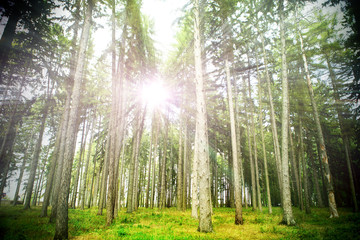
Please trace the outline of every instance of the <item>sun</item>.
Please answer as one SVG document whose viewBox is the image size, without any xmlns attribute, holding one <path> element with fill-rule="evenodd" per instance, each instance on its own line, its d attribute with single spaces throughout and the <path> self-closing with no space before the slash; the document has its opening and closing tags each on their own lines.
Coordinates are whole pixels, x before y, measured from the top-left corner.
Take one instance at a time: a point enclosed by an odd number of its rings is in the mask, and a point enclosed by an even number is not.
<svg viewBox="0 0 360 240">
<path fill-rule="evenodd" d="M 165 87 L 160 81 L 155 81 L 143 85 L 141 93 L 142 103 L 151 109 L 158 108 L 165 106 L 165 105 L 168 101 L 170 97 L 168 90 Z"/>
</svg>

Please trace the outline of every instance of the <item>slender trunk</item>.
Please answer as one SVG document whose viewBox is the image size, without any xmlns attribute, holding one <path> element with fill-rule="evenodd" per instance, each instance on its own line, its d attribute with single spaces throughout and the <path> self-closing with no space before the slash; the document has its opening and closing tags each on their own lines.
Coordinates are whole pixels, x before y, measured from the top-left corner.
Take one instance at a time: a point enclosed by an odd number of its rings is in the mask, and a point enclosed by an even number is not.
<svg viewBox="0 0 360 240">
<path fill-rule="evenodd" d="M 231 80 L 229 62 L 226 58 L 225 63 L 227 89 L 228 101 L 229 107 L 231 131 L 231 139 L 233 163 L 233 170 L 232 168 L 234 184 L 235 206 L 235 225 L 243 224 L 242 211 L 242 194 L 240 174 L 240 170 L 238 164 L 241 160 L 240 155 L 238 158 L 238 151 L 235 122 L 235 115 L 233 103 L 233 96 L 231 84 Z"/>
<path fill-rule="evenodd" d="M 106 148 L 105 152 L 104 161 L 104 167 L 103 172 L 101 178 L 101 186 L 99 190 L 101 192 L 99 193 L 98 210 L 97 215 L 102 215 L 102 213 L 106 196 L 107 183 L 109 168 L 109 159 L 110 145 L 110 141 L 111 140 L 107 139 L 105 148 Z"/>
<path fill-rule="evenodd" d="M 282 154 L 281 158 L 282 162 L 281 168 L 282 174 L 282 198 L 283 214 L 283 218 L 282 222 L 287 225 L 294 225 L 295 221 L 293 217 L 291 202 L 291 197 L 289 177 L 288 143 L 289 115 L 289 108 L 288 85 L 287 73 L 286 50 L 285 42 L 284 21 L 284 17 L 283 10 L 284 6 L 283 0 L 280 0 L 279 7 L 280 27 L 281 49 L 282 90 L 282 127 L 281 131 L 282 135 Z"/>
<path fill-rule="evenodd" d="M 253 210 L 256 210 L 257 206 L 256 201 L 256 185 L 255 174 L 254 163 L 252 153 L 252 143 L 250 130 L 250 128 L 252 132 L 252 124 L 253 118 L 251 114 L 250 121 L 252 122 L 247 121 L 247 126 L 248 124 L 247 130 L 247 134 L 249 153 L 250 168 L 251 174 L 251 205 L 253 206 Z M 246 88 L 247 84 L 246 83 L 245 78 L 243 78 L 244 90 L 244 97 L 245 99 L 249 99 L 246 93 Z M 248 119 L 247 107 L 246 105 L 245 110 L 245 115 Z M 251 105 L 251 103 L 248 104 Z M 251 107 L 250 110 L 251 112 Z"/>
<path fill-rule="evenodd" d="M 150 204 L 150 208 L 153 208 L 154 206 L 155 188 L 155 181 L 156 177 L 155 172 L 156 164 L 156 160 L 158 156 L 158 146 L 157 148 L 158 143 L 159 125 L 160 124 L 157 119 L 155 119 L 156 123 L 155 137 L 154 144 L 154 152 L 152 170 L 152 179 L 151 195 Z"/>
<path fill-rule="evenodd" d="M 139 146 L 140 148 L 141 134 L 142 116 L 142 112 L 140 108 L 137 111 L 137 120 L 135 128 L 136 130 L 133 139 L 133 144 L 132 153 L 129 172 L 129 184 L 128 188 L 127 205 L 127 212 L 130 213 L 134 211 L 135 201 L 134 194 L 136 194 L 136 185 L 135 181 L 137 180 L 136 177 L 136 166 L 138 151 Z"/>
<path fill-rule="evenodd" d="M 342 114 L 342 110 L 339 104 L 341 100 L 339 94 L 339 92 L 336 81 L 336 76 L 328 56 L 324 53 L 329 71 L 333 89 L 334 93 L 335 103 L 336 109 L 338 116 L 340 128 L 342 135 L 343 142 L 344 146 L 346 161 L 349 178 L 349 181 L 354 209 L 355 212 L 358 212 L 359 210 L 357 202 L 356 195 L 354 180 L 351 163 L 350 152 L 350 147 L 349 138 L 346 127 L 345 120 Z"/>
<path fill-rule="evenodd" d="M 310 203 L 308 187 L 308 180 L 306 164 L 304 157 L 304 146 L 303 142 L 302 125 L 302 120 L 300 115 L 299 118 L 299 146 L 300 144 L 299 153 L 300 161 L 302 164 L 303 175 L 304 189 L 305 207 L 306 214 L 311 214 Z"/>
<path fill-rule="evenodd" d="M 99 169 L 96 175 L 96 182 L 95 184 L 93 196 L 93 200 L 91 206 L 99 205 L 98 204 L 98 194 L 99 196 L 98 192 L 99 192 L 100 181 L 102 178 L 103 169 L 103 165 L 106 163 L 104 163 L 105 159 L 102 163 L 100 163 Z"/>
<path fill-rule="evenodd" d="M 149 202 L 150 192 L 149 194 L 150 186 L 151 172 L 152 160 L 153 142 L 153 135 L 155 123 L 155 114 L 153 112 L 152 123 L 152 127 L 150 139 L 149 157 L 148 163 L 149 161 L 147 184 L 146 188 L 146 192 L 145 207 L 148 208 L 149 206 Z"/>
<path fill-rule="evenodd" d="M 163 152 L 161 168 L 161 186 L 160 207 L 159 205 L 160 209 L 161 209 L 165 208 L 166 202 L 166 164 L 167 150 L 168 132 L 168 127 L 169 123 L 168 116 L 166 116 L 165 123 L 165 130 L 164 128 L 165 133 L 163 147 Z"/>
<path fill-rule="evenodd" d="M 262 98 L 262 93 L 260 77 L 258 74 L 259 82 L 258 86 L 259 104 L 259 116 L 260 126 L 260 130 L 262 145 L 262 149 L 264 161 L 264 167 L 265 181 L 267 197 L 268 206 L 268 210 L 269 214 L 272 214 L 271 195 L 270 193 L 269 180 L 267 164 L 267 156 L 265 144 L 264 134 L 263 125 Z M 258 66 L 257 68 L 257 72 L 259 75 Z"/>
<path fill-rule="evenodd" d="M 13 206 L 15 206 L 17 205 L 17 201 L 19 197 L 19 192 L 23 176 L 26 164 L 26 163 L 28 156 L 29 146 L 30 148 L 31 144 L 33 138 L 34 132 L 31 134 L 30 141 L 27 141 L 24 151 L 23 159 L 22 164 L 20 170 L 20 174 L 18 180 L 16 189 L 13 202 Z"/>
<path fill-rule="evenodd" d="M 94 126 L 96 122 L 96 116 L 94 116 L 94 118 L 92 121 L 90 133 L 90 139 L 88 147 L 87 157 L 86 159 L 85 168 L 82 179 L 83 179 L 83 182 L 81 186 L 81 192 L 80 190 L 81 196 L 81 209 L 84 210 L 85 202 L 85 196 L 87 181 L 87 177 L 89 166 L 90 159 L 91 153 L 91 149 L 93 140 L 93 136 Z M 85 144 L 84 147 L 85 149 Z"/>
<path fill-rule="evenodd" d="M 48 103 L 45 103 L 45 107 L 44 108 L 42 117 L 39 131 L 39 135 L 36 146 L 35 147 L 32 160 L 30 169 L 30 173 L 28 181 L 27 190 L 26 189 L 27 194 L 25 200 L 24 209 L 29 209 L 30 207 L 30 202 L 33 189 L 36 171 L 40 154 L 41 150 L 43 136 L 45 128 L 46 119 L 48 114 L 48 110 L 49 106 Z"/>
<path fill-rule="evenodd" d="M 201 232 L 212 232 L 213 229 L 211 216 L 212 212 L 210 188 L 210 183 L 209 179 L 210 175 L 208 134 L 207 123 L 207 115 L 205 97 L 204 83 L 202 67 L 201 50 L 200 23 L 199 4 L 199 0 L 195 0 L 194 5 L 194 48 L 196 89 L 196 103 L 197 108 L 196 119 L 196 127 L 198 138 L 198 156 L 196 156 L 199 160 L 199 165 L 202 168 L 198 168 L 199 180 L 199 203 L 200 207 L 199 226 L 198 230 Z"/>
<path fill-rule="evenodd" d="M 82 135 L 80 145 L 80 153 L 77 165 L 77 169 L 75 179 L 74 177 L 73 193 L 71 201 L 71 206 L 72 208 L 76 208 L 76 202 L 77 198 L 79 181 L 80 175 L 80 170 L 82 166 L 82 162 L 84 149 L 86 138 L 88 128 L 84 127 L 86 126 L 86 118 L 84 118 L 83 123 Z M 85 133 L 86 130 L 86 135 Z"/>
<path fill-rule="evenodd" d="M 254 115 L 255 107 L 252 101 L 251 91 L 250 74 L 248 78 L 248 82 L 249 88 L 248 86 L 249 94 L 251 119 L 251 130 L 253 139 L 254 155 L 254 165 L 256 188 L 256 197 L 258 198 L 256 200 L 254 199 L 255 202 L 257 200 L 257 205 L 259 209 L 260 213 L 262 211 L 261 196 L 260 192 L 259 173 L 258 165 L 257 152 L 257 147 L 256 134 L 255 123 L 256 119 L 254 119 Z"/>
<path fill-rule="evenodd" d="M 291 155 L 291 164 L 293 176 L 295 179 L 296 192 L 300 209 L 301 211 L 304 207 L 303 204 L 302 191 L 300 187 L 300 182 L 299 178 L 300 176 L 300 172 L 299 172 L 296 160 L 295 150 L 294 148 L 293 137 L 291 133 L 290 124 L 289 126 L 289 135 Z M 299 161 L 300 162 L 301 162 L 300 158 Z"/>
<path fill-rule="evenodd" d="M 184 138 L 183 145 L 184 143 L 183 150 L 183 168 L 182 195 L 182 210 L 185 211 L 187 206 L 187 181 L 188 155 L 188 121 L 187 117 L 185 117 L 184 130 Z"/>
<path fill-rule="evenodd" d="M 266 79 L 266 83 L 267 91 L 269 99 L 270 111 L 270 117 L 271 123 L 274 147 L 275 155 L 276 168 L 277 172 L 278 182 L 280 190 L 281 193 L 282 191 L 282 182 L 281 165 L 280 148 L 276 122 L 275 115 L 273 100 L 271 86 L 270 76 L 268 68 L 268 64 L 263 33 L 260 34 L 262 44 L 263 58 L 265 67 Z"/>
<path fill-rule="evenodd" d="M 330 213 L 330 217 L 339 217 L 338 213 L 335 198 L 333 183 L 329 166 L 327 152 L 323 135 L 320 122 L 319 115 L 313 92 L 312 83 L 310 78 L 310 74 L 308 70 L 307 58 L 306 57 L 303 45 L 303 39 L 301 34 L 299 31 L 300 42 L 305 71 L 307 83 L 308 90 L 311 101 L 312 108 L 316 127 L 318 142 L 320 146 L 320 153 L 325 176 L 324 176 L 328 197 L 329 207 Z"/>
<path fill-rule="evenodd" d="M 198 137 L 197 132 L 198 134 L 197 125 L 195 131 L 194 153 L 192 162 L 192 166 L 191 181 L 192 185 L 191 189 L 192 191 L 191 195 L 192 199 L 192 205 L 191 203 L 192 212 L 191 214 L 192 218 L 198 219 L 199 198 L 198 193 L 198 172 L 199 164 L 198 153 L 199 149 L 198 142 Z"/>
<path fill-rule="evenodd" d="M 177 210 L 182 210 L 182 205 L 183 198 L 182 196 L 183 192 L 182 188 L 183 188 L 183 152 L 182 154 L 183 146 L 183 141 L 182 137 L 183 135 L 182 130 L 183 132 L 183 126 L 182 113 L 181 113 L 180 114 L 180 119 L 179 138 L 179 151 L 177 169 Z M 181 107 L 180 111 L 182 112 L 183 111 Z"/>
<path fill-rule="evenodd" d="M 51 201 L 52 209 L 51 214 L 49 220 L 50 223 L 54 223 L 56 218 L 57 210 L 57 202 L 60 189 L 61 185 L 61 178 L 63 167 L 64 159 L 65 145 L 68 123 L 70 110 L 71 100 L 71 94 L 72 96 L 75 75 L 77 60 L 76 42 L 77 42 L 80 18 L 80 0 L 76 0 L 75 7 L 76 5 L 75 14 L 75 19 L 73 28 L 74 30 L 73 37 L 71 43 L 72 48 L 71 49 L 70 72 L 69 77 L 67 83 L 67 93 L 64 110 L 62 116 L 61 122 L 62 122 L 58 131 L 60 131 L 60 141 L 59 150 L 57 158 L 57 164 L 53 181 L 54 187 L 49 187 L 50 195 L 52 195 L 52 203 Z M 42 211 L 42 215 L 46 213 L 48 206 L 44 206 L 44 208 Z"/>
<path fill-rule="evenodd" d="M 61 181 L 61 186 L 58 198 L 58 202 L 55 233 L 54 239 L 68 239 L 68 198 L 70 186 L 74 149 L 76 140 L 78 116 L 80 108 L 81 86 L 83 75 L 83 71 L 85 62 L 85 58 L 91 24 L 92 11 L 96 0 L 87 0 L 88 5 L 85 16 L 82 35 L 80 40 L 78 61 L 77 63 L 74 80 L 74 86 L 72 98 L 72 103 L 69 117 L 64 158 L 64 163 Z"/>
</svg>

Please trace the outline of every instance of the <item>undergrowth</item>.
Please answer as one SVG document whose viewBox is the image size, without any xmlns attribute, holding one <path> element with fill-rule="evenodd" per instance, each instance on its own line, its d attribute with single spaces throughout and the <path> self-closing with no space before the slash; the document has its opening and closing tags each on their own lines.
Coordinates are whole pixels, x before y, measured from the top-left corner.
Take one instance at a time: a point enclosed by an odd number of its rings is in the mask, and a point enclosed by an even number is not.
<svg viewBox="0 0 360 240">
<path fill-rule="evenodd" d="M 335 240 L 339 239 L 343 240 L 360 239 L 360 214 L 354 214 L 348 209 L 339 209 L 340 217 L 336 219 L 329 219 L 328 209 L 312 209 L 312 213 L 308 215 L 294 207 L 294 214 L 297 225 L 290 227 L 280 225 L 282 212 L 281 208 L 273 208 L 273 214 L 269 215 L 265 207 L 262 212 L 254 212 L 249 208 L 243 210 L 244 225 L 234 225 L 234 209 L 228 208 L 214 209 L 214 214 L 212 218 L 214 230 L 212 233 L 201 233 L 197 232 L 198 221 L 192 218 L 190 209 L 184 212 L 178 211 L 174 208 L 161 210 L 140 208 L 136 213 L 128 214 L 124 208 L 119 213 L 113 224 L 107 227 L 105 226 L 106 210 L 102 216 L 97 215 L 97 209 L 80 210 L 76 209 L 69 209 L 69 235 L 71 239 L 154 239 L 169 240 L 176 239 L 180 240 L 195 239 L 317 239 Z M 55 224 L 48 224 L 48 218 L 39 218 L 41 208 L 37 207 L 24 211 L 22 207 L 0 206 L 0 239 L 53 239 Z"/>
</svg>

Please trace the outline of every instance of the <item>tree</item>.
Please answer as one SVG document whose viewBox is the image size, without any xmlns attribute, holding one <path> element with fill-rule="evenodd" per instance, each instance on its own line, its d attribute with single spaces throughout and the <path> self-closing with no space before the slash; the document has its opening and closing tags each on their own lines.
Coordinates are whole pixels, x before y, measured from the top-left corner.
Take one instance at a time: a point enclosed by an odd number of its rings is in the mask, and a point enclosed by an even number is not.
<svg viewBox="0 0 360 240">
<path fill-rule="evenodd" d="M 83 69 L 85 62 L 85 55 L 88 43 L 89 35 L 91 24 L 92 13 L 96 0 L 88 0 L 82 34 L 80 39 L 78 60 L 77 63 L 74 80 L 74 85 L 72 95 L 72 102 L 69 116 L 67 132 L 65 152 L 64 155 L 64 163 L 61 181 L 61 187 L 57 203 L 58 205 L 56 219 L 56 226 L 54 239 L 68 239 L 68 198 L 70 185 L 72 164 L 73 162 L 73 155 L 77 131 L 77 121 L 80 103 L 80 92 L 82 79 Z"/>
<path fill-rule="evenodd" d="M 206 108 L 203 76 L 201 55 L 200 22 L 200 17 L 199 0 L 194 0 L 194 52 L 196 84 L 196 103 L 197 108 L 196 117 L 196 126 L 198 146 L 196 156 L 199 160 L 199 165 L 202 168 L 198 168 L 199 184 L 199 207 L 200 211 L 199 220 L 199 226 L 198 230 L 201 232 L 212 232 L 211 207 L 212 209 L 209 182 L 210 169 L 209 168 L 209 152 Z"/>
<path fill-rule="evenodd" d="M 289 225 L 294 225 L 295 221 L 293 217 L 291 202 L 290 186 L 289 179 L 288 143 L 289 115 L 289 104 L 288 86 L 287 71 L 286 52 L 284 26 L 284 1 L 282 0 L 279 3 L 279 13 L 280 21 L 279 23 L 280 27 L 281 49 L 281 59 L 282 81 L 282 127 L 281 131 L 282 135 L 282 153 L 281 157 L 282 162 L 281 166 L 282 176 L 282 200 L 283 214 L 283 218 L 282 223 Z"/>
</svg>

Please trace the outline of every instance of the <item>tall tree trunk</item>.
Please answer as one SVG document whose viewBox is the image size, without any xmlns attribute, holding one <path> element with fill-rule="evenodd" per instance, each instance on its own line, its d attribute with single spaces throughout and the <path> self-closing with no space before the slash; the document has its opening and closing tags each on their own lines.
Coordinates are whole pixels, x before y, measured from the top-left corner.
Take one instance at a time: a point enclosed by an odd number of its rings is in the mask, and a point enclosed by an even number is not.
<svg viewBox="0 0 360 240">
<path fill-rule="evenodd" d="M 82 135 L 80 145 L 80 152 L 78 161 L 77 166 L 76 176 L 74 178 L 73 193 L 71 201 L 71 206 L 72 208 L 76 208 L 76 202 L 78 193 L 78 189 L 79 181 L 81 181 L 81 179 L 79 180 L 81 174 L 80 173 L 82 166 L 83 155 L 86 142 L 87 133 L 88 129 L 88 126 L 86 126 L 86 118 L 84 118 L 83 123 Z"/>
<path fill-rule="evenodd" d="M 157 121 L 159 121 L 157 118 L 155 119 L 156 123 L 155 138 L 154 142 L 153 157 L 152 173 L 152 177 L 151 184 L 152 185 L 151 190 L 150 208 L 153 208 L 154 206 L 155 188 L 155 182 L 156 176 L 155 172 L 156 166 L 156 160 L 158 156 L 158 139 L 160 123 Z"/>
<path fill-rule="evenodd" d="M 180 114 L 180 119 L 179 138 L 179 152 L 178 156 L 177 173 L 177 210 L 182 210 L 182 205 L 183 198 L 182 196 L 183 192 L 182 187 L 183 189 L 183 152 L 182 154 L 183 148 L 183 137 L 182 139 L 183 133 L 183 124 L 182 113 L 183 109 L 181 107 L 180 109 L 181 113 Z"/>
<path fill-rule="evenodd" d="M 77 56 L 76 45 L 78 36 L 80 17 L 80 0 L 76 0 L 75 7 L 76 5 L 75 14 L 75 19 L 73 29 L 74 30 L 73 37 L 71 43 L 71 49 L 70 72 L 69 77 L 67 83 L 67 94 L 64 108 L 61 120 L 62 126 L 61 124 L 59 128 L 60 134 L 60 142 L 57 159 L 57 164 L 53 181 L 54 186 L 50 187 L 49 191 L 53 193 L 47 193 L 52 196 L 52 201 L 51 203 L 52 207 L 51 214 L 49 220 L 50 223 L 54 223 L 56 218 L 57 210 L 57 201 L 60 189 L 61 180 L 64 160 L 65 144 L 68 124 L 70 109 L 71 101 L 71 97 L 73 90 L 74 81 L 77 61 Z M 42 210 L 42 215 L 46 214 L 47 207 L 45 203 Z M 50 199 L 50 196 L 47 197 Z"/>
<path fill-rule="evenodd" d="M 168 116 L 166 116 L 165 123 L 165 127 L 164 131 L 165 131 L 163 143 L 163 152 L 161 168 L 161 196 L 159 196 L 160 198 L 160 204 L 159 208 L 161 209 L 165 208 L 166 204 L 166 164 L 167 150 L 168 132 L 168 127 L 169 123 Z"/>
<path fill-rule="evenodd" d="M 135 129 L 135 133 L 133 137 L 133 144 L 132 153 L 129 172 L 129 182 L 127 200 L 127 212 L 130 213 L 134 211 L 135 201 L 134 194 L 136 194 L 136 189 L 135 185 L 136 185 L 135 181 L 137 181 L 136 170 L 136 166 L 138 151 L 139 146 L 140 148 L 141 134 L 141 127 L 143 118 L 141 109 L 139 108 L 138 107 L 137 114 L 137 119 Z"/>
<path fill-rule="evenodd" d="M 182 195 L 182 210 L 185 211 L 187 206 L 187 181 L 188 163 L 188 119 L 189 118 L 185 117 L 184 129 L 183 154 L 183 168 Z"/>
<path fill-rule="evenodd" d="M 300 43 L 303 60 L 307 83 L 308 90 L 311 101 L 312 108 L 316 127 L 318 142 L 320 146 L 320 153 L 323 167 L 324 171 L 324 176 L 328 197 L 329 207 L 330 213 L 330 217 L 339 217 L 337 210 L 333 185 L 328 159 L 325 143 L 322 131 L 318 112 L 311 81 L 310 76 L 308 69 L 307 59 L 305 53 L 303 45 L 303 39 L 301 34 L 299 30 Z"/>
<path fill-rule="evenodd" d="M 20 173 L 17 184 L 16 190 L 14 195 L 13 206 L 16 206 L 19 196 L 19 192 L 23 176 L 26 164 L 27 159 L 28 157 L 29 147 L 31 146 L 33 137 L 34 136 L 34 132 L 32 132 L 30 139 L 30 141 L 27 141 L 24 151 L 23 159 L 22 164 L 20 169 Z"/>
<path fill-rule="evenodd" d="M 291 155 L 291 162 L 292 172 L 295 179 L 296 192 L 297 194 L 300 210 L 303 210 L 304 206 L 303 205 L 302 190 L 300 182 L 300 174 L 296 160 L 295 149 L 293 141 L 293 137 L 291 133 L 290 124 L 289 127 L 289 135 Z M 299 159 L 300 164 L 301 163 L 301 159 Z"/>
<path fill-rule="evenodd" d="M 253 139 L 254 155 L 254 167 L 255 175 L 256 189 L 257 205 L 261 213 L 262 210 L 261 197 L 260 191 L 259 174 L 258 164 L 257 153 L 257 147 L 256 134 L 255 123 L 256 119 L 254 119 L 254 115 L 255 107 L 252 101 L 251 90 L 250 76 L 250 72 L 249 71 L 248 82 L 248 87 L 249 94 L 251 121 L 251 130 Z"/>
<path fill-rule="evenodd" d="M 268 96 L 269 97 L 270 113 L 271 126 L 273 138 L 274 147 L 275 155 L 276 168 L 277 172 L 278 182 L 280 190 L 281 193 L 282 191 L 282 178 L 280 148 L 279 141 L 276 122 L 275 115 L 273 100 L 271 86 L 270 76 L 268 68 L 268 62 L 265 47 L 265 45 L 263 33 L 260 34 L 262 44 L 263 58 L 265 67 L 266 79 L 266 84 Z"/>
<path fill-rule="evenodd" d="M 247 121 L 247 126 L 248 124 L 247 130 L 247 134 L 249 153 L 250 170 L 251 174 L 251 205 L 253 206 L 253 210 L 256 210 L 257 206 L 256 201 L 256 184 L 255 173 L 253 157 L 252 152 L 252 142 L 250 130 L 250 128 L 252 132 L 252 124 L 253 116 L 252 118 L 251 107 L 250 110 L 250 116 L 251 114 L 250 121 L 252 122 Z M 247 84 L 246 83 L 245 78 L 243 78 L 244 90 L 243 92 L 245 100 L 249 99 L 246 93 L 246 88 Z M 247 107 L 246 105 L 245 110 L 245 114 L 247 117 L 248 119 Z M 251 103 L 248 104 L 251 105 Z"/>
<path fill-rule="evenodd" d="M 15 4 L 12 7 L 11 11 L 9 15 L 7 23 L 2 34 L 2 36 L 0 40 L 0 84 L 4 84 L 4 68 L 7 63 L 9 58 L 9 54 L 12 47 L 12 43 L 15 36 L 16 28 L 17 24 L 20 19 L 21 15 L 21 11 L 18 11 L 17 6 L 20 1 L 14 1 Z"/>
<path fill-rule="evenodd" d="M 147 183 L 146 188 L 146 192 L 145 207 L 147 208 L 149 207 L 149 203 L 150 191 L 149 193 L 150 187 L 151 172 L 152 160 L 153 142 L 153 135 L 155 128 L 155 112 L 153 112 L 152 121 L 152 128 L 150 138 L 149 156 L 149 158 L 148 162 L 149 162 Z"/>
<path fill-rule="evenodd" d="M 240 170 L 238 164 L 241 160 L 240 155 L 238 158 L 238 150 L 236 132 L 235 119 L 235 115 L 233 103 L 233 96 L 232 92 L 230 71 L 229 62 L 227 58 L 225 61 L 226 80 L 227 84 L 227 90 L 229 109 L 230 116 L 231 144 L 232 148 L 233 166 L 232 172 L 233 172 L 234 187 L 235 203 L 235 225 L 243 224 L 242 211 L 242 194 L 240 174 Z"/>
<path fill-rule="evenodd" d="M 306 164 L 304 157 L 304 147 L 303 143 L 302 124 L 302 120 L 300 115 L 299 118 L 299 146 L 300 144 L 299 153 L 300 161 L 302 164 L 303 175 L 304 189 L 305 207 L 306 214 L 310 214 L 311 213 L 310 204 L 309 193 L 308 188 L 309 190 L 308 184 L 308 180 Z"/>
<path fill-rule="evenodd" d="M 269 214 L 272 214 L 271 195 L 270 193 L 269 180 L 267 164 L 267 156 L 265 144 L 264 134 L 263 125 L 262 98 L 262 93 L 260 77 L 258 69 L 258 63 L 257 65 L 257 70 L 259 82 L 258 86 L 259 104 L 259 113 L 260 129 L 262 145 L 262 149 L 264 161 L 264 167 L 265 181 L 267 197 L 268 206 L 268 210 Z"/>
<path fill-rule="evenodd" d="M 85 195 L 87 183 L 87 176 L 88 172 L 92 146 L 93 138 L 94 125 L 96 124 L 96 113 L 94 113 L 94 114 L 91 126 L 90 135 L 90 139 L 88 147 L 87 157 L 85 165 L 85 168 L 82 179 L 83 179 L 83 182 L 81 186 L 81 192 L 80 190 L 81 196 L 81 209 L 84 210 L 85 202 Z"/>
<path fill-rule="evenodd" d="M 98 210 L 97 215 L 102 215 L 102 213 L 105 201 L 106 195 L 107 183 L 109 168 L 109 159 L 110 145 L 110 141 L 111 140 L 107 139 L 105 148 L 106 148 L 105 152 L 104 161 L 104 169 L 101 178 L 101 183 L 99 191 L 99 197 L 98 206 Z"/>
<path fill-rule="evenodd" d="M 81 82 L 82 82 L 86 51 L 88 43 L 93 8 L 96 0 L 88 0 L 87 8 L 81 37 L 79 47 L 79 53 L 74 80 L 74 87 L 72 97 L 72 103 L 69 117 L 64 158 L 64 163 L 61 181 L 61 186 L 58 198 L 58 202 L 55 233 L 54 239 L 68 239 L 68 197 L 69 193 L 74 150 L 75 146 L 77 131 L 77 126 L 80 104 Z"/>
<path fill-rule="evenodd" d="M 24 209 L 29 209 L 30 207 L 30 203 L 33 189 L 36 171 L 40 154 L 41 150 L 42 142 L 45 126 L 46 120 L 48 113 L 49 106 L 48 103 L 45 103 L 39 131 L 39 135 L 36 146 L 35 147 L 33 156 L 30 169 L 30 173 L 28 181 L 27 189 L 26 190 L 27 194 L 25 200 Z"/>
<path fill-rule="evenodd" d="M 212 208 L 211 204 L 210 183 L 209 179 L 210 175 L 208 134 L 207 123 L 207 116 L 204 85 L 201 54 L 201 46 L 200 27 L 199 0 L 195 0 L 194 5 L 194 48 L 195 68 L 196 90 L 196 103 L 197 108 L 196 119 L 196 127 L 198 138 L 198 156 L 196 156 L 199 160 L 199 165 L 202 168 L 198 168 L 199 180 L 199 203 L 200 207 L 199 226 L 198 230 L 201 232 L 212 232 L 213 229 L 211 216 Z"/>
<path fill-rule="evenodd" d="M 192 218 L 198 219 L 199 198 L 198 193 L 198 185 L 199 181 L 198 176 L 199 160 L 198 158 L 199 152 L 198 154 L 199 149 L 198 142 L 198 135 L 197 124 L 195 128 L 195 131 L 194 152 L 192 160 L 192 165 L 191 182 L 192 186 L 191 187 L 191 199 L 192 197 L 191 204 L 191 210 L 192 208 L 191 214 Z"/>
<path fill-rule="evenodd" d="M 282 223 L 289 225 L 294 225 L 295 221 L 293 217 L 291 202 L 291 197 L 289 177 L 288 143 L 289 115 L 289 107 L 288 84 L 287 73 L 286 50 L 285 40 L 284 23 L 284 14 L 283 12 L 284 4 L 283 0 L 280 0 L 279 7 L 280 27 L 281 49 L 281 60 L 282 84 L 282 132 L 282 157 L 281 155 L 282 163 L 281 167 L 282 175 L 282 198 L 283 214 L 283 218 Z"/>
<path fill-rule="evenodd" d="M 334 93 L 334 97 L 336 104 L 335 103 L 337 113 L 338 115 L 340 130 L 341 130 L 344 147 L 347 167 L 349 177 L 349 181 L 351 192 L 354 209 L 355 212 L 358 212 L 359 210 L 357 202 L 356 195 L 354 180 L 351 163 L 350 154 L 350 145 L 349 140 L 348 131 L 346 128 L 345 120 L 341 112 L 342 112 L 340 105 L 338 104 L 341 100 L 339 95 L 339 91 L 337 85 L 336 76 L 327 54 L 325 53 L 324 53 L 327 64 L 329 71 L 333 89 Z"/>
</svg>

